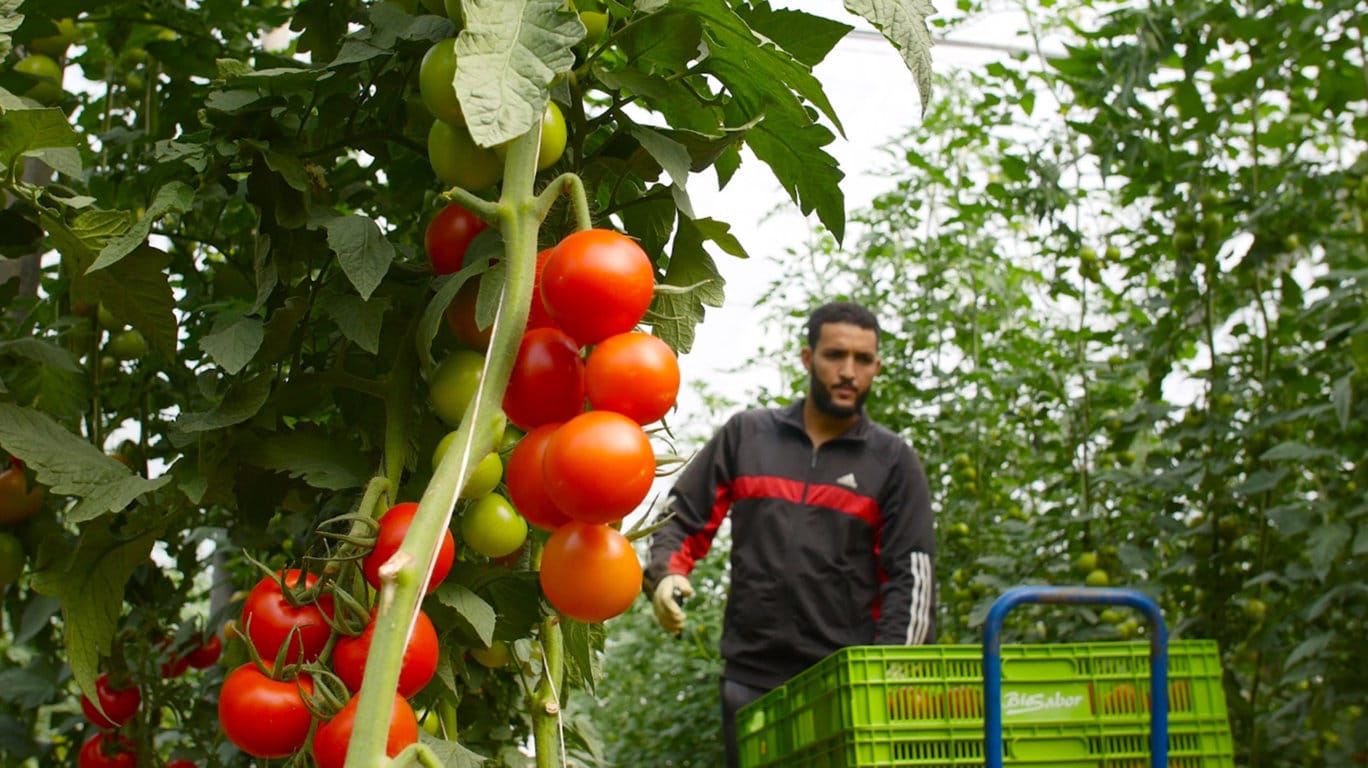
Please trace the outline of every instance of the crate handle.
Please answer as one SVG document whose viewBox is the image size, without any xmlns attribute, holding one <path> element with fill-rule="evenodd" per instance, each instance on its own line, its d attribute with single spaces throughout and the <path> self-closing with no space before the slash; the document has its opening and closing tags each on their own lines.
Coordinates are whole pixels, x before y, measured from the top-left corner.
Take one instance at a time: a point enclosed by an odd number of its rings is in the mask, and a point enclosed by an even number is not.
<svg viewBox="0 0 1368 768">
<path fill-rule="evenodd" d="M 983 642 L 984 710 L 986 768 L 1003 768 L 1001 630 L 1006 615 L 1012 608 L 1025 603 L 1059 603 L 1121 605 L 1138 609 L 1147 617 L 1150 630 L 1150 748 L 1152 768 L 1165 768 L 1168 764 L 1168 648 L 1167 631 L 1160 608 L 1152 599 L 1140 592 L 1128 589 L 1048 586 L 1023 586 L 1010 588 L 995 600 L 986 617 Z"/>
</svg>

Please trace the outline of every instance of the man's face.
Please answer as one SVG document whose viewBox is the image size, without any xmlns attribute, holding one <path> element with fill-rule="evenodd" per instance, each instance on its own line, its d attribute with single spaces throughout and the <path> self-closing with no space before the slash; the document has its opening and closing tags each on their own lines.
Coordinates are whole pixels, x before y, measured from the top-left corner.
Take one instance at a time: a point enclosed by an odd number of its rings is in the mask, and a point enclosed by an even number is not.
<svg viewBox="0 0 1368 768">
<path fill-rule="evenodd" d="M 822 325 L 816 347 L 802 349 L 803 366 L 810 372 L 809 395 L 819 411 L 838 418 L 849 418 L 858 414 L 869 394 L 874 377 L 880 369 L 881 362 L 877 354 L 877 336 L 875 331 L 847 323 L 827 323 Z"/>
</svg>

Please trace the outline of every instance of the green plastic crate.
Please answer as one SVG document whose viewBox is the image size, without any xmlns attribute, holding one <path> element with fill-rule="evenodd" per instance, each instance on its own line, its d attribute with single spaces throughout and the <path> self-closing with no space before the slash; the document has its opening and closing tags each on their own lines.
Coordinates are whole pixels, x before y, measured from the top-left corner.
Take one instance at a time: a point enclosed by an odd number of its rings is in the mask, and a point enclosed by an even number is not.
<svg viewBox="0 0 1368 768">
<path fill-rule="evenodd" d="M 957 724 L 937 732 L 903 726 L 859 726 L 785 754 L 767 765 L 788 768 L 980 768 L 985 764 L 983 728 Z M 1135 725 L 1065 724 L 1019 725 L 1006 729 L 1004 736 L 1004 764 L 1016 768 L 1149 768 L 1148 728 Z M 1200 718 L 1170 727 L 1168 768 L 1209 768 L 1233 765 L 1228 725 L 1222 718 Z"/>
<path fill-rule="evenodd" d="M 890 729 L 925 742 L 945 741 L 966 727 L 983 739 L 982 651 L 978 645 L 946 646 L 860 646 L 838 651 L 738 713 L 738 737 L 743 765 L 752 768 L 763 766 L 814 765 L 808 748 L 843 751 L 836 763 L 851 768 L 891 764 L 883 762 L 852 762 L 870 739 Z M 1023 727 L 1054 726 L 1132 735 L 1136 728 L 1148 728 L 1149 643 L 1091 643 L 1002 646 L 1004 741 L 1010 741 Z M 1169 645 L 1170 734 L 1187 734 L 1189 724 L 1206 727 L 1219 743 L 1207 745 L 1210 761 L 1191 763 L 1192 768 L 1230 766 L 1232 753 L 1217 646 L 1212 641 L 1177 641 Z M 1093 750 L 1086 755 L 1087 765 L 1111 768 L 1111 752 Z M 1013 758 L 1009 749 L 1007 765 L 1037 765 Z M 810 755 L 795 763 L 787 759 L 796 754 Z M 927 765 L 963 765 L 952 761 Z M 1072 763 L 1053 762 L 1042 765 L 1065 766 Z M 1078 739 L 1094 737 L 1080 730 Z"/>
</svg>

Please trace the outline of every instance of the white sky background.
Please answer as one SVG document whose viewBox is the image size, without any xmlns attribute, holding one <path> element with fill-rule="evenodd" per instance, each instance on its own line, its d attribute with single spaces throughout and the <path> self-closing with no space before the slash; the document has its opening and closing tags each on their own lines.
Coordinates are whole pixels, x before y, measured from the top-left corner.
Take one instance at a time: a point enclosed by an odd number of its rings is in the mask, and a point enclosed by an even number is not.
<svg viewBox="0 0 1368 768">
<path fill-rule="evenodd" d="M 745 260 L 714 252 L 719 271 L 726 282 L 724 307 L 708 309 L 691 351 L 680 358 L 683 384 L 671 423 L 689 433 L 697 432 L 696 422 L 711 417 L 694 386 L 698 381 L 735 403 L 748 403 L 761 385 L 780 386 L 778 365 L 736 372 L 763 342 L 781 330 L 760 325 L 762 312 L 754 306 L 769 284 L 783 273 L 782 259 L 787 248 L 801 249 L 816 225 L 816 217 L 803 218 L 765 165 L 749 155 L 725 189 L 717 191 L 715 175 L 708 171 L 690 179 L 689 192 L 697 215 L 725 220 L 752 258 Z M 891 164 L 884 149 L 889 143 L 920 124 L 921 105 L 913 78 L 896 49 L 860 18 L 845 11 L 837 0 L 780 0 L 775 6 L 802 10 L 851 24 L 857 30 L 842 40 L 815 71 L 846 132 L 827 148 L 847 175 L 842 184 L 848 214 L 864 207 L 892 184 L 877 172 Z M 933 69 L 940 74 L 959 68 L 982 66 L 1008 55 L 1000 46 L 1019 46 L 1014 33 L 1023 26 L 1019 17 L 1005 12 L 988 21 L 957 30 L 948 41 L 939 40 L 932 50 Z M 939 8 L 949 6 L 951 0 L 934 0 Z M 848 230 L 846 243 L 855 239 Z"/>
</svg>

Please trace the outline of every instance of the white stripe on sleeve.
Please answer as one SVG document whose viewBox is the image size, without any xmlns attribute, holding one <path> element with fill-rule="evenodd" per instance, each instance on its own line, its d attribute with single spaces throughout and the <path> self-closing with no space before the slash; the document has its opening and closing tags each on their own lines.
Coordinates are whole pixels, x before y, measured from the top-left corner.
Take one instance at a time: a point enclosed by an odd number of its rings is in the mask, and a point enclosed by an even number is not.
<svg viewBox="0 0 1368 768">
<path fill-rule="evenodd" d="M 913 576 L 913 581 L 910 599 L 909 621 L 906 636 L 906 644 L 911 645 L 920 645 L 926 643 L 932 622 L 933 566 L 931 556 L 922 552 L 913 552 L 910 557 L 910 569 Z"/>
</svg>

